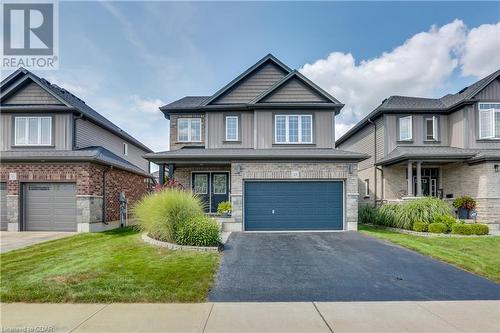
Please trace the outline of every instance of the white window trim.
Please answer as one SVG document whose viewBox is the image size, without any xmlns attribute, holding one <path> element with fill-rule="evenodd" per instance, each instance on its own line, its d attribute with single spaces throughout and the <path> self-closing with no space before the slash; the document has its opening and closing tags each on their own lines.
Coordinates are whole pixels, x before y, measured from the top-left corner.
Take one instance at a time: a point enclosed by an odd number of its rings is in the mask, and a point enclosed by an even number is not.
<svg viewBox="0 0 500 333">
<path fill-rule="evenodd" d="M 275 144 L 313 144 L 313 122 L 312 115 L 292 114 L 279 114 L 275 115 L 274 124 L 275 139 L 274 137 Z M 289 118 L 294 116 L 298 117 L 298 142 L 290 142 L 289 137 Z M 306 117 L 310 118 L 311 130 L 310 141 L 302 141 L 302 117 Z M 285 141 L 278 141 L 277 128 L 277 117 L 285 117 Z"/>
<path fill-rule="evenodd" d="M 53 135 L 52 130 L 52 116 L 14 116 L 14 146 L 52 146 Z M 29 143 L 29 120 L 34 118 L 38 120 L 38 126 L 37 141 L 41 143 L 41 134 L 42 136 L 41 123 L 42 119 L 49 119 L 49 128 L 50 136 L 49 134 L 50 142 L 45 144 L 39 143 Z M 17 129 L 17 125 L 16 123 L 18 119 L 26 119 L 26 124 L 24 130 L 25 131 L 24 135 L 26 143 L 18 143 Z"/>
<path fill-rule="evenodd" d="M 497 103 L 479 103 L 478 110 L 479 110 L 478 117 L 479 126 L 478 129 L 478 138 L 481 139 L 496 140 L 500 140 L 500 137 L 497 137 L 496 129 L 495 118 L 496 114 L 499 113 L 500 115 L 500 109 L 494 108 L 485 109 L 481 109 L 481 105 L 486 104 L 499 104 Z M 490 116 L 491 136 L 487 136 L 483 137 L 481 136 L 482 120 L 481 113 L 483 112 L 490 112 Z"/>
<path fill-rule="evenodd" d="M 123 154 L 126 156 L 128 156 L 128 144 L 124 142 L 123 145 Z"/>
<path fill-rule="evenodd" d="M 369 186 L 369 179 L 365 179 L 364 182 L 365 187 L 365 191 L 364 195 L 365 197 L 369 197 L 370 196 L 369 189 L 370 191 Z"/>
<path fill-rule="evenodd" d="M 202 129 L 201 118 L 178 118 L 177 121 L 177 141 L 180 142 L 202 142 Z M 181 140 L 180 138 L 179 123 L 181 121 L 188 121 L 188 139 L 186 140 Z M 195 122 L 199 122 L 200 124 L 199 128 L 200 130 L 199 140 L 193 140 L 192 137 L 192 123 Z"/>
<path fill-rule="evenodd" d="M 237 116 L 226 116 L 225 119 L 225 141 L 239 141 L 239 117 Z M 236 138 L 232 139 L 229 139 L 228 136 L 228 119 L 236 119 Z"/>
<path fill-rule="evenodd" d="M 400 117 L 398 121 L 399 121 L 399 134 L 398 132 L 399 141 L 411 141 L 413 138 L 413 132 L 412 125 L 413 121 L 412 116 L 406 116 L 404 117 Z M 401 126 L 402 119 L 403 120 L 407 120 L 405 119 L 409 119 L 409 136 L 405 138 L 402 137 Z"/>
<path fill-rule="evenodd" d="M 425 132 L 425 139 L 423 140 L 430 142 L 439 140 L 438 133 L 439 132 L 438 125 L 438 117 L 436 116 L 431 116 L 433 117 L 428 117 L 424 118 Z M 428 139 L 427 136 L 427 121 L 429 120 L 432 119 L 432 139 Z"/>
</svg>

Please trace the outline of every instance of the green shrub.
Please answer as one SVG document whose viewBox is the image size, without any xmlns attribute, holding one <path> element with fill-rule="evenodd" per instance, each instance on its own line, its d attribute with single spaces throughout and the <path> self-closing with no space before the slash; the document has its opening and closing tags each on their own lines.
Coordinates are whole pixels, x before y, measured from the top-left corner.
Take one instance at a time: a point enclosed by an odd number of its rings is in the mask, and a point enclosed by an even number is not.
<svg viewBox="0 0 500 333">
<path fill-rule="evenodd" d="M 461 208 L 472 210 L 476 208 L 476 202 L 472 197 L 468 196 L 463 196 L 455 199 L 452 204 L 453 206 L 454 207 L 458 209 Z"/>
<path fill-rule="evenodd" d="M 230 213 L 232 209 L 232 205 L 230 201 L 222 201 L 224 202 L 220 202 L 217 207 L 217 214 L 220 215 L 226 214 Z"/>
<path fill-rule="evenodd" d="M 428 227 L 428 231 L 431 233 L 446 233 L 448 230 L 448 228 L 446 224 L 442 223 L 430 223 Z"/>
<path fill-rule="evenodd" d="M 364 204 L 359 207 L 358 212 L 358 222 L 362 224 L 377 223 L 376 218 L 377 220 L 377 208 L 372 205 L 368 204 Z"/>
<path fill-rule="evenodd" d="M 201 201 L 190 192 L 185 191 L 178 189 L 173 188 L 160 191 L 146 196 L 141 200 L 131 209 L 134 216 L 138 220 L 140 229 L 146 232 L 153 238 L 170 242 L 174 242 L 176 229 L 182 223 L 192 218 L 203 214 L 203 205 Z"/>
<path fill-rule="evenodd" d="M 435 217 L 445 215 L 451 215 L 451 209 L 443 200 L 432 197 L 417 198 L 419 199 L 410 200 L 400 204 L 389 204 L 383 205 L 378 211 L 376 224 L 405 229 L 412 230 L 413 224 L 418 221 L 429 223 L 432 223 Z"/>
<path fill-rule="evenodd" d="M 471 224 L 470 227 L 471 225 L 472 234 L 477 235 L 487 235 L 489 232 L 489 228 L 487 225 L 483 224 Z"/>
<path fill-rule="evenodd" d="M 473 234 L 473 230 L 472 229 L 471 224 L 458 223 L 452 226 L 452 234 L 468 235 L 472 235 Z"/>
<path fill-rule="evenodd" d="M 204 215 L 194 217 L 180 225 L 177 229 L 175 239 L 177 244 L 195 246 L 218 246 L 220 242 L 219 226 L 215 220 Z"/>
<path fill-rule="evenodd" d="M 451 231 L 453 225 L 457 223 L 457 220 L 453 217 L 449 215 L 443 215 L 439 216 L 436 216 L 433 222 L 434 223 L 441 223 L 445 224 L 448 228 L 448 231 Z"/>
<path fill-rule="evenodd" d="M 419 232 L 427 232 L 428 230 L 429 223 L 420 221 L 415 221 L 413 225 L 413 230 Z"/>
</svg>

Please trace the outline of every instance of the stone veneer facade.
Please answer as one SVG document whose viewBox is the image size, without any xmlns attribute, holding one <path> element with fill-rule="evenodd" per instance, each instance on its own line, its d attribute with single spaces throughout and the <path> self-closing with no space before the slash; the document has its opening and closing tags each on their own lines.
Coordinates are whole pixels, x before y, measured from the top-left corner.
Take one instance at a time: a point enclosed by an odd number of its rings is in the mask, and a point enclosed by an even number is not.
<svg viewBox="0 0 500 333">
<path fill-rule="evenodd" d="M 286 179 L 295 180 L 325 180 L 327 179 L 344 181 L 345 198 L 344 217 L 344 230 L 357 230 L 358 208 L 358 186 L 357 163 L 329 162 L 259 162 L 233 161 L 230 166 L 184 167 L 177 167 L 174 172 L 174 178 L 186 189 L 191 189 L 191 173 L 194 171 L 226 171 L 230 172 L 230 197 L 233 205 L 232 216 L 239 225 L 239 230 L 243 230 L 243 184 L 244 180 L 258 179 L 261 180 L 282 180 Z M 292 172 L 298 172 L 298 178 L 296 174 L 292 175 Z"/>
<path fill-rule="evenodd" d="M 129 207 L 148 192 L 148 184 L 143 176 L 130 172 L 91 163 L 3 163 L 0 168 L 0 181 L 7 183 L 7 217 L 10 231 L 20 231 L 19 211 L 20 207 L 20 188 L 23 183 L 34 182 L 67 182 L 76 184 L 76 218 L 78 231 L 89 231 L 93 229 L 92 224 L 98 224 L 97 229 L 102 230 L 108 228 L 102 223 L 103 197 L 103 175 L 106 169 L 106 203 L 105 222 L 111 222 L 119 219 L 119 206 L 118 199 L 119 193 L 123 191 L 129 200 Z M 10 176 L 16 179 L 10 181 Z"/>
<path fill-rule="evenodd" d="M 478 221 L 482 223 L 491 223 L 496 224 L 500 223 L 500 173 L 495 171 L 494 165 L 499 163 L 490 162 L 486 162 L 471 164 L 457 162 L 443 165 L 441 167 L 442 179 L 438 180 L 444 192 L 444 197 L 448 194 L 452 194 L 454 198 L 466 195 L 473 197 L 477 202 Z M 384 178 L 384 199 L 389 200 L 397 200 L 406 195 L 407 186 L 406 173 L 406 166 L 397 165 L 383 168 Z M 454 199 L 447 199 L 450 201 Z"/>
<path fill-rule="evenodd" d="M 198 147 L 205 148 L 205 114 L 180 114 L 182 115 L 170 114 L 170 150 L 175 150 L 180 149 L 186 146 L 194 147 Z M 178 142 L 177 137 L 177 120 L 180 118 L 201 118 L 201 142 Z"/>
</svg>

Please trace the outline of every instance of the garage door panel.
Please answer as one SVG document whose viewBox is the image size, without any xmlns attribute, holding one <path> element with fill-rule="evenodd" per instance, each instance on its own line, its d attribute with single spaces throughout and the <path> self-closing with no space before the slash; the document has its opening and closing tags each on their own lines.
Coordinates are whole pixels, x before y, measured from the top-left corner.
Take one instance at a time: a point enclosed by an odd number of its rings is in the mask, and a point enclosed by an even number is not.
<svg viewBox="0 0 500 333">
<path fill-rule="evenodd" d="M 339 181 L 246 181 L 245 186 L 245 195 L 244 199 L 245 213 L 245 230 L 253 231 L 264 230 L 343 230 L 343 183 Z"/>
<path fill-rule="evenodd" d="M 76 188 L 75 184 L 59 183 L 35 183 L 26 185 L 25 210 L 26 214 L 25 219 L 26 230 L 39 231 L 76 231 Z"/>
</svg>

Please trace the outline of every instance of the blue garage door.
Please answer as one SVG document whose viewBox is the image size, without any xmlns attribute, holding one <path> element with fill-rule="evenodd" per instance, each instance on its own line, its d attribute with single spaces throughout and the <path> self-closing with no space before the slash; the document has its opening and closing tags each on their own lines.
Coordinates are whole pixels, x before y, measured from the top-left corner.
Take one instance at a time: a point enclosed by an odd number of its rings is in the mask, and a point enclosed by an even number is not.
<svg viewBox="0 0 500 333">
<path fill-rule="evenodd" d="M 343 182 L 339 181 L 246 181 L 244 188 L 244 214 L 245 230 L 250 231 L 323 230 L 343 230 Z"/>
</svg>

